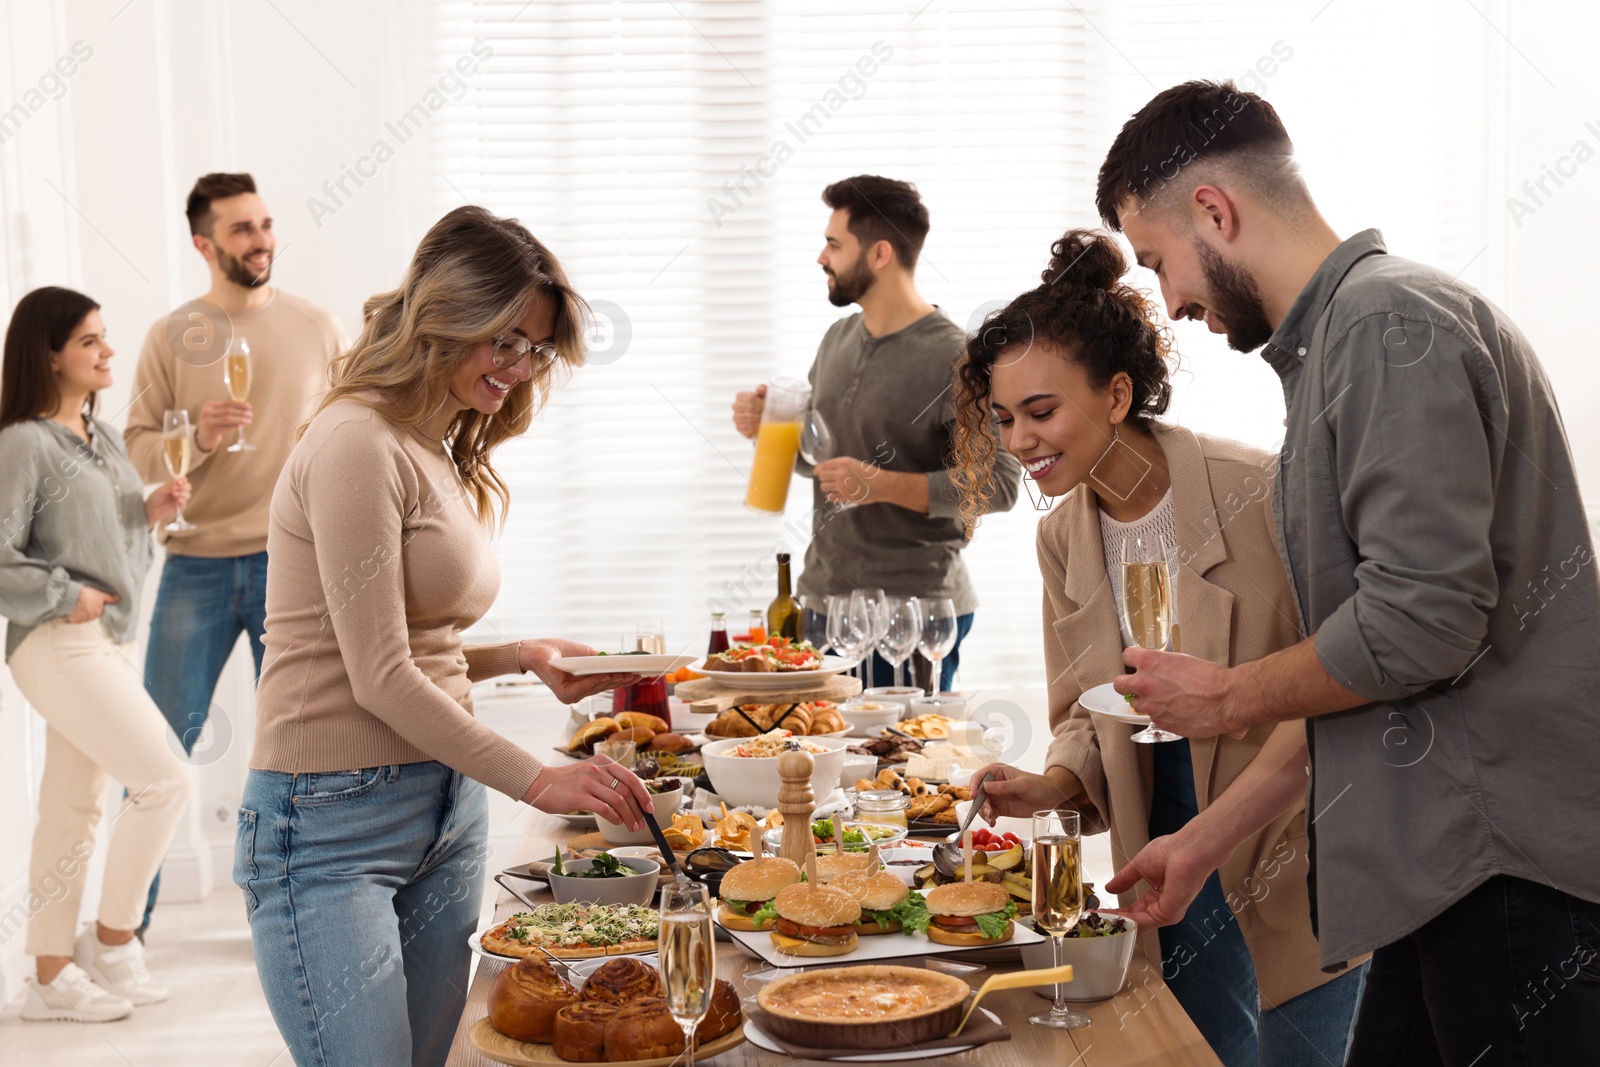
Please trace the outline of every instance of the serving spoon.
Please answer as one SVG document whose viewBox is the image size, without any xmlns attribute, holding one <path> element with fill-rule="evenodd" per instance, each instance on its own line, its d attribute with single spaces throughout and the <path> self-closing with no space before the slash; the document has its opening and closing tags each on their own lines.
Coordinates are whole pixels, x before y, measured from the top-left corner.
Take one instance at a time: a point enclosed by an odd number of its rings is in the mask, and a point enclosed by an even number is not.
<svg viewBox="0 0 1600 1067">
<path fill-rule="evenodd" d="M 952 1038 L 959 1035 L 981 999 L 991 992 L 1000 990 L 1065 983 L 1073 980 L 1073 967 L 1069 963 L 1049 968 L 1021 971 L 991 975 L 977 991 L 960 1021 L 947 1036 Z"/>
<path fill-rule="evenodd" d="M 993 775 L 989 773 L 973 783 L 971 791 L 971 806 L 957 834 L 957 842 L 964 841 L 970 827 L 983 807 L 986 800 L 984 785 Z M 959 869 L 963 853 L 962 847 L 959 843 L 945 841 L 935 845 L 932 852 L 932 860 L 942 870 L 954 871 Z"/>
</svg>

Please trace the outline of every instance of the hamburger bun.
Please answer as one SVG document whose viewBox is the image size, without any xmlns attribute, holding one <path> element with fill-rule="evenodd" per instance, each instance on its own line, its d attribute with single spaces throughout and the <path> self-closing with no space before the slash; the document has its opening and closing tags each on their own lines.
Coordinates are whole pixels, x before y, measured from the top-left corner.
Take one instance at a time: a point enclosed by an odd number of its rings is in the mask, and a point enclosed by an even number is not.
<svg viewBox="0 0 1600 1067">
<path fill-rule="evenodd" d="M 727 871 L 719 886 L 718 895 L 724 902 L 717 919 L 726 929 L 744 931 L 757 931 L 751 913 L 768 901 L 773 900 L 782 889 L 800 883 L 800 868 L 790 860 L 774 857 L 748 859 Z M 748 909 L 738 908 L 737 903 L 754 905 Z"/>
<path fill-rule="evenodd" d="M 854 872 L 841 875 L 828 885 L 841 889 L 855 897 L 864 914 L 854 923 L 858 935 L 864 936 L 902 932 L 902 926 L 898 921 L 881 926 L 875 918 L 864 913 L 871 911 L 884 912 L 894 908 L 909 897 L 911 891 L 895 874 L 885 871 L 870 875 L 863 872 Z"/>
<path fill-rule="evenodd" d="M 988 882 L 957 882 L 933 888 L 926 895 L 927 908 L 934 919 L 927 928 L 928 939 L 937 943 L 955 946 L 992 945 L 1011 940 L 1015 925 L 1008 922 L 1002 937 L 988 938 L 975 924 L 952 930 L 936 921 L 941 917 L 956 919 L 968 919 L 973 916 L 1004 911 L 1010 901 L 1009 891 L 997 884 Z"/>
<path fill-rule="evenodd" d="M 784 954 L 800 956 L 831 956 L 845 954 L 857 948 L 857 935 L 854 925 L 861 913 L 859 904 L 849 892 L 831 886 L 800 883 L 782 889 L 773 901 L 779 917 L 771 936 L 774 949 Z"/>
<path fill-rule="evenodd" d="M 817 856 L 816 861 L 817 876 L 823 884 L 831 883 L 835 878 L 848 873 L 862 872 L 866 870 L 870 862 L 868 854 L 860 852 L 855 853 L 845 852 Z"/>
</svg>

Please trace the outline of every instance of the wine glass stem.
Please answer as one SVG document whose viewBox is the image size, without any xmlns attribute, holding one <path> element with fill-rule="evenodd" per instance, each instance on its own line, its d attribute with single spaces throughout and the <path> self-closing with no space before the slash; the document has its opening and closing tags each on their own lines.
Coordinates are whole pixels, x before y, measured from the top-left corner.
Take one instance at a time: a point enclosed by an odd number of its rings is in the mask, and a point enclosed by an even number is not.
<svg viewBox="0 0 1600 1067">
<path fill-rule="evenodd" d="M 942 657 L 935 657 L 932 661 L 932 670 L 929 683 L 929 697 L 935 696 L 941 689 L 942 669 Z"/>
<path fill-rule="evenodd" d="M 685 1067 L 694 1067 L 695 1050 L 694 1047 L 694 1032 L 696 1027 L 692 1024 L 688 1024 L 683 1027 L 685 1032 L 686 1044 L 685 1057 L 686 1055 Z"/>
<path fill-rule="evenodd" d="M 1052 1013 L 1058 1016 L 1063 1016 L 1070 1014 L 1071 1010 L 1065 997 L 1065 983 L 1058 982 L 1056 986 L 1056 996 L 1052 1005 Z M 1064 935 L 1052 935 L 1052 960 L 1053 966 L 1060 967 L 1060 956 L 1064 941 Z"/>
</svg>

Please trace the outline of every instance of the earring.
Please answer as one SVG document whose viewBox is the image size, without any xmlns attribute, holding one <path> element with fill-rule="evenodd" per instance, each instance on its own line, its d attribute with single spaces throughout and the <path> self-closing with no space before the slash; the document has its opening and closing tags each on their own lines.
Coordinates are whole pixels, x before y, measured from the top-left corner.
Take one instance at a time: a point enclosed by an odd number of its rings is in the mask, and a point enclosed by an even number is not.
<svg viewBox="0 0 1600 1067">
<path fill-rule="evenodd" d="M 1141 456 L 1129 446 L 1120 442 L 1119 427 L 1114 426 L 1112 439 L 1107 448 L 1088 473 L 1086 480 L 1091 481 L 1097 488 L 1120 502 L 1126 502 L 1140 486 L 1153 468 L 1153 463 Z M 1126 492 L 1120 492 L 1098 477 L 1096 472 L 1105 459 L 1120 444 L 1119 455 L 1125 455 L 1132 458 L 1127 461 L 1134 465 L 1143 464 L 1143 469 L 1134 483 Z"/>
<path fill-rule="evenodd" d="M 1042 493 L 1036 486 L 1033 479 L 1025 476 L 1023 480 L 1031 500 L 1036 511 L 1045 512 L 1050 511 L 1054 504 L 1054 499 Z"/>
</svg>

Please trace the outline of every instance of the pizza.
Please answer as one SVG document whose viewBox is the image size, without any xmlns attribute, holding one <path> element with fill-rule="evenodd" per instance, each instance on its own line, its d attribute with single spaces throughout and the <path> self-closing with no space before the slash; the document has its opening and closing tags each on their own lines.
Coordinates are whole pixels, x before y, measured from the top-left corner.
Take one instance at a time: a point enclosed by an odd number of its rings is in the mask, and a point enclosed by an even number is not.
<svg viewBox="0 0 1600 1067">
<path fill-rule="evenodd" d="M 531 911 L 519 912 L 482 934 L 480 943 L 489 953 L 512 958 L 520 958 L 535 954 L 538 947 L 556 957 L 572 959 L 651 952 L 657 951 L 659 915 L 655 909 L 638 905 L 611 905 L 588 903 L 544 904 Z"/>
</svg>

